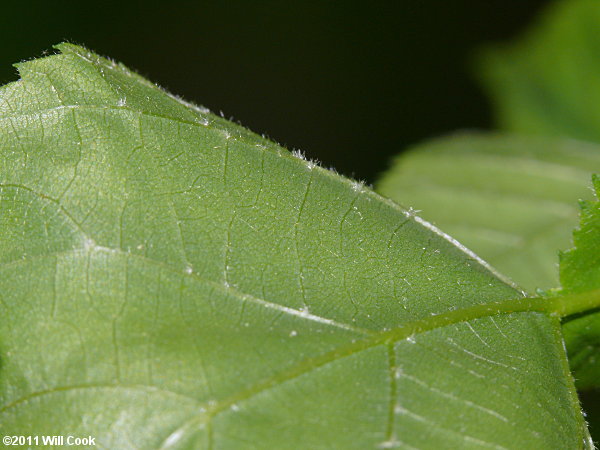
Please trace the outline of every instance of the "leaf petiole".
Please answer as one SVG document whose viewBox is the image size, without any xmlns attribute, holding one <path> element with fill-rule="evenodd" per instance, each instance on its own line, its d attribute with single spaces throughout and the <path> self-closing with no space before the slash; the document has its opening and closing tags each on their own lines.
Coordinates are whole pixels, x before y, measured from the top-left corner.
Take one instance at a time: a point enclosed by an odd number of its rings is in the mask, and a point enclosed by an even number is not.
<svg viewBox="0 0 600 450">
<path fill-rule="evenodd" d="M 600 289 L 582 293 L 561 295 L 553 297 L 525 297 L 494 303 L 477 305 L 464 309 L 447 312 L 411 322 L 404 326 L 390 330 L 379 335 L 377 340 L 381 342 L 393 342 L 410 337 L 410 336 L 453 324 L 495 315 L 525 312 L 536 312 L 545 313 L 555 317 L 562 318 L 600 308 Z"/>
</svg>

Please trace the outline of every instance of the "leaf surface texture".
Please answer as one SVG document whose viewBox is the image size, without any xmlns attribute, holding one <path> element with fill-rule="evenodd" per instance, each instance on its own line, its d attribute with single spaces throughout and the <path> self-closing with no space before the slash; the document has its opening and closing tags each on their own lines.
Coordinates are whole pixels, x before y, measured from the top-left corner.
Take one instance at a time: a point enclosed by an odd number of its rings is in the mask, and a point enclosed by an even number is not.
<svg viewBox="0 0 600 450">
<path fill-rule="evenodd" d="M 564 353 L 558 320 L 542 313 L 494 314 L 471 319 L 458 313 L 522 295 L 491 272 L 480 260 L 423 220 L 355 182 L 326 171 L 233 124 L 171 96 L 124 67 L 73 45 L 61 44 L 59 54 L 18 65 L 22 79 L 0 89 L 0 432 L 13 435 L 54 434 L 92 435 L 103 448 L 433 448 L 581 448 L 587 434 Z M 402 331 L 425 319 L 431 327 L 408 335 Z M 451 323 L 436 319 L 452 313 L 458 317 Z"/>
</svg>

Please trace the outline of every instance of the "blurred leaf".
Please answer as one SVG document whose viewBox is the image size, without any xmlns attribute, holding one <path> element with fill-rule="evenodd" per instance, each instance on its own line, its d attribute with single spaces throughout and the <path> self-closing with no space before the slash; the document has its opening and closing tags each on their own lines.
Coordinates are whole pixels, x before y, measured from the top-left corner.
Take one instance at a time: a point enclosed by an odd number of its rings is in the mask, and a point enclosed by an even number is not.
<svg viewBox="0 0 600 450">
<path fill-rule="evenodd" d="M 600 2 L 593 0 L 566 0 L 554 3 L 539 20 L 536 25 L 514 44 L 488 51 L 481 60 L 481 75 L 493 99 L 499 125 L 505 130 L 546 135 L 567 136 L 600 143 Z"/>
<path fill-rule="evenodd" d="M 402 154 L 377 185 L 377 191 L 400 203 L 417 209 L 421 215 L 461 242 L 523 288 L 531 292 L 538 288 L 550 288 L 558 286 L 557 254 L 559 249 L 568 249 L 571 244 L 571 231 L 578 222 L 577 198 L 592 198 L 589 183 L 591 172 L 600 170 L 600 146 L 576 141 L 479 134 L 463 134 L 427 142 Z"/>
<path fill-rule="evenodd" d="M 123 67 L 75 46 L 62 44 L 62 54 L 18 65 L 23 80 L 0 88 L 0 431 L 5 435 L 92 435 L 103 448 L 371 448 L 375 447 L 536 448 L 577 448 L 585 441 L 586 433 L 563 348 L 558 319 L 546 313 L 504 311 L 496 304 L 519 293 L 496 277 L 476 258 L 426 222 L 356 183 L 324 170 L 235 125 L 174 98 Z"/>
</svg>

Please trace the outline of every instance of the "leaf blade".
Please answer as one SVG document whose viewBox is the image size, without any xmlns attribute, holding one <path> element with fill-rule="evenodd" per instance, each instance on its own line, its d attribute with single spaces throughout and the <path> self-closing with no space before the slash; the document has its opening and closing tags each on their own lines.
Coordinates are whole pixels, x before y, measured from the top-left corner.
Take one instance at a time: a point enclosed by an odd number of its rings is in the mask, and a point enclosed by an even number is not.
<svg viewBox="0 0 600 450">
<path fill-rule="evenodd" d="M 93 432 L 104 446 L 157 448 L 243 447 L 255 442 L 283 449 L 298 441 L 322 447 L 359 447 L 396 444 L 437 445 L 450 439 L 465 446 L 582 444 L 585 427 L 550 317 L 536 312 L 498 319 L 501 332 L 527 339 L 527 349 L 512 337 L 494 350 L 484 344 L 492 325 L 476 322 L 430 330 L 411 340 L 381 342 L 371 337 L 437 314 L 515 297 L 519 294 L 449 240 L 400 207 L 356 183 L 319 168 L 246 131 L 165 94 L 126 70 L 75 46 L 61 46 L 61 55 L 25 63 L 21 81 L 0 90 L 1 167 L 0 306 L 11 321 L 0 321 L 0 429 L 14 433 Z M 513 430 L 521 415 L 501 386 L 526 386 L 521 394 L 540 401 L 539 414 L 527 414 L 527 426 Z M 444 344 L 454 359 L 436 361 L 434 352 L 426 360 L 406 359 L 408 377 L 394 385 L 396 363 L 403 363 L 411 345 L 424 351 Z M 470 375 L 472 390 L 464 389 L 456 375 L 427 384 L 428 361 L 436 363 L 439 377 L 445 367 L 465 376 L 476 369 L 495 377 Z M 427 435 L 409 430 L 417 415 L 429 423 Z M 547 386 L 532 382 L 533 367 L 550 380 Z M 425 398 L 429 407 L 410 416 L 395 407 L 417 409 Z M 510 358 L 514 351 L 523 355 L 511 365 L 494 358 Z M 453 420 L 458 413 L 470 418 L 465 424 Z M 410 400 L 403 399 L 418 390 L 424 391 Z M 425 384 L 415 388 L 413 378 Z"/>
</svg>

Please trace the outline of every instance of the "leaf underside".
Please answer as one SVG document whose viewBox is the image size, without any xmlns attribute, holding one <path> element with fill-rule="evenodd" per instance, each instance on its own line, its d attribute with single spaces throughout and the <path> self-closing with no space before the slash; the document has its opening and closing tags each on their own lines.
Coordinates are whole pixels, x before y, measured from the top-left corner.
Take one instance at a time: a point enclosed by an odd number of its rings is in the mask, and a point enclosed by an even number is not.
<svg viewBox="0 0 600 450">
<path fill-rule="evenodd" d="M 559 321 L 547 315 L 531 312 L 496 315 L 455 323 L 401 339 L 386 339 L 388 330 L 400 329 L 424 318 L 520 296 L 519 292 L 499 279 L 478 260 L 427 223 L 357 183 L 324 170 L 239 127 L 169 95 L 124 67 L 73 45 L 60 44 L 61 54 L 20 64 L 21 80 L 0 89 L 0 432 L 12 435 L 92 435 L 105 448 L 448 448 L 581 448 L 586 432 L 563 349 Z"/>
</svg>

